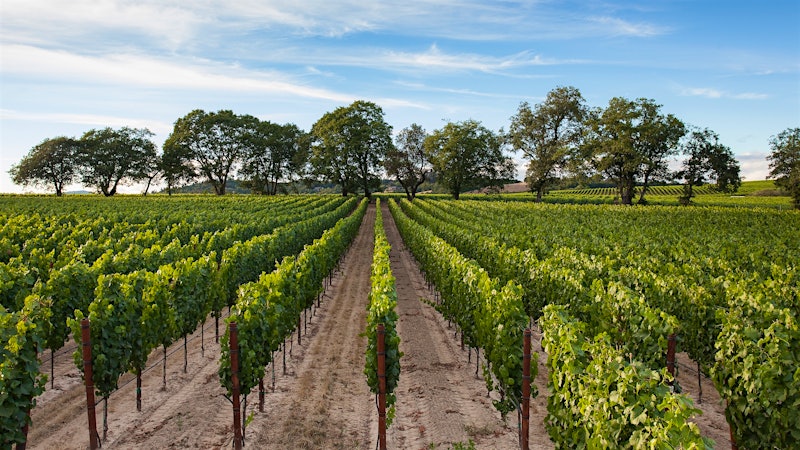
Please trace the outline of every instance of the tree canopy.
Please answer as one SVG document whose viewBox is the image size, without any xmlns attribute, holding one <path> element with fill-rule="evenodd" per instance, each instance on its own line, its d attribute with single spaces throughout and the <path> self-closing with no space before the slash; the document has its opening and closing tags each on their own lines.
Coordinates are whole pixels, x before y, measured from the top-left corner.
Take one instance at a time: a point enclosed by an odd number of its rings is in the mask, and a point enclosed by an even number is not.
<svg viewBox="0 0 800 450">
<path fill-rule="evenodd" d="M 425 153 L 424 143 L 428 133 L 419 124 L 413 124 L 399 132 L 395 139 L 395 146 L 387 154 L 384 164 L 388 175 L 395 178 L 403 188 L 409 200 L 413 200 L 420 185 L 424 183 L 432 169 Z"/>
<path fill-rule="evenodd" d="M 446 186 L 455 199 L 458 199 L 462 190 L 468 187 L 500 185 L 507 179 L 513 177 L 515 169 L 513 161 L 503 154 L 500 137 L 473 119 L 462 122 L 449 122 L 442 129 L 434 131 L 424 142 L 425 152 L 431 163 L 440 183 Z"/>
<path fill-rule="evenodd" d="M 311 133 L 313 137 L 311 163 L 314 173 L 323 179 L 341 185 L 342 194 L 346 195 L 358 188 L 362 188 L 365 196 L 370 197 L 372 192 L 380 186 L 380 174 L 385 156 L 393 147 L 391 136 L 392 127 L 385 122 L 383 109 L 375 103 L 359 100 L 346 107 L 340 107 L 323 115 L 312 127 Z"/>
<path fill-rule="evenodd" d="M 154 134 L 147 129 L 137 129 L 124 127 L 117 130 L 106 128 L 98 130 L 94 129 L 85 133 L 81 139 L 83 145 L 78 157 L 83 185 L 94 187 L 105 196 L 112 196 L 116 194 L 118 186 L 122 183 L 139 181 L 147 178 L 150 167 L 148 165 L 156 156 L 156 146 L 149 138 Z"/>
<path fill-rule="evenodd" d="M 392 137 L 392 128 L 386 121 L 383 109 L 375 103 L 359 100 L 324 114 L 307 133 L 290 123 L 282 125 L 226 110 L 211 112 L 195 109 L 177 120 L 159 155 L 148 130 L 131 128 L 91 130 L 78 139 L 63 137 L 44 140 L 9 171 L 15 183 L 55 188 L 57 196 L 62 194 L 64 185 L 78 181 L 106 195 L 115 195 L 120 184 L 143 182 L 145 196 L 153 183 L 163 183 L 170 194 L 181 185 L 201 179 L 209 182 L 215 193 L 222 196 L 234 177 L 252 192 L 272 195 L 298 180 L 336 184 L 344 196 L 361 190 L 367 197 L 380 188 L 383 176 L 395 178 L 411 200 L 425 181 L 432 181 L 456 196 L 467 190 L 495 186 L 516 177 L 515 163 L 503 154 L 503 150 L 519 151 L 527 162 L 526 182 L 538 201 L 557 182 L 566 187 L 592 179 L 616 185 L 620 203 L 631 204 L 638 189 L 639 203 L 643 203 L 650 183 L 674 181 L 676 173 L 670 171 L 670 163 L 682 148 L 685 162 L 680 174 L 690 187 L 712 176 L 720 190 L 736 189 L 740 185 L 739 167 L 731 151 L 696 154 L 681 145 L 688 129 L 680 119 L 664 112 L 653 99 L 613 97 L 605 108 L 588 108 L 578 88 L 558 85 L 536 106 L 523 101 L 510 119 L 509 133 L 490 131 L 478 121 L 449 122 L 431 135 L 416 122 Z M 774 148 L 770 168 L 778 184 L 789 190 L 793 175 L 785 171 L 785 156 L 796 140 L 797 128 L 783 132 L 769 143 Z M 701 166 L 709 168 L 697 180 L 691 175 Z M 718 144 L 718 136 L 706 136 Z"/>
<path fill-rule="evenodd" d="M 685 131 L 683 123 L 672 115 L 664 115 L 659 112 L 660 108 L 653 100 L 643 98 L 631 100 L 620 97 L 610 99 L 607 108 L 594 110 L 588 121 L 588 135 L 584 147 L 584 156 L 593 162 L 595 169 L 607 175 L 617 186 L 622 204 L 631 205 L 637 180 L 642 180 L 642 189 L 639 202 L 643 202 L 648 183 L 656 176 L 666 177 L 668 173 L 668 157 L 677 153 L 677 146 Z"/>
<path fill-rule="evenodd" d="M 770 141 L 770 145 L 771 153 L 767 158 L 770 163 L 770 169 L 769 178 L 775 179 L 775 184 L 789 192 L 793 199 L 794 207 L 800 210 L 800 127 L 786 129 L 777 135 L 772 137 Z"/>
<path fill-rule="evenodd" d="M 73 182 L 77 177 L 79 168 L 77 164 L 77 156 L 81 151 L 83 144 L 78 140 L 63 136 L 45 140 L 31 149 L 27 155 L 17 164 L 13 165 L 9 172 L 14 182 L 23 185 L 30 185 L 46 187 L 52 186 L 57 196 L 62 196 L 64 186 Z"/>
<path fill-rule="evenodd" d="M 701 130 L 697 129 L 690 132 L 681 146 L 683 153 L 686 157 L 682 164 L 682 168 L 674 174 L 684 181 L 684 193 L 679 199 L 681 204 L 688 205 L 694 196 L 693 187 L 703 185 L 710 178 L 716 180 L 718 189 L 730 191 L 736 189 L 740 185 L 739 168 L 730 149 L 719 142 L 719 136 L 714 132 L 708 129 Z"/>
<path fill-rule="evenodd" d="M 251 142 L 243 155 L 242 166 L 239 174 L 244 180 L 243 184 L 256 193 L 272 195 L 277 195 L 279 182 L 291 180 L 294 175 L 300 175 L 307 160 L 309 141 L 307 135 L 294 124 L 279 125 L 268 121 L 260 121 L 252 131 L 250 138 Z"/>
<path fill-rule="evenodd" d="M 250 135 L 258 124 L 258 119 L 249 115 L 237 115 L 228 109 L 215 112 L 206 112 L 198 109 L 177 120 L 173 131 L 164 144 L 165 152 L 171 154 L 167 161 L 171 164 L 169 175 L 189 176 L 194 173 L 199 174 L 211 183 L 217 195 L 224 195 L 227 180 L 251 143 Z M 184 168 L 176 167 L 175 163 L 181 164 Z"/>
<path fill-rule="evenodd" d="M 574 157 L 583 135 L 583 124 L 588 111 L 579 89 L 571 87 L 559 87 L 549 92 L 544 102 L 538 104 L 532 109 L 527 102 L 521 103 L 516 114 L 511 119 L 511 124 L 507 137 L 514 150 L 521 151 L 528 160 L 527 181 L 532 192 L 537 193 L 536 201 L 540 202 L 545 189 L 555 181 L 560 172 L 566 169 L 571 157 Z"/>
</svg>

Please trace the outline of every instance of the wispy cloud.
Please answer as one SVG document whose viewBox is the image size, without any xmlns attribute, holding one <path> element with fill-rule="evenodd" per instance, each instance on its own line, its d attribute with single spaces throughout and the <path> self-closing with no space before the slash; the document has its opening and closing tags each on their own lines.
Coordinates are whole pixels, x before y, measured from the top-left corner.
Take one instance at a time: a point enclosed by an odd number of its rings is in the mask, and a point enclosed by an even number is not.
<svg viewBox="0 0 800 450">
<path fill-rule="evenodd" d="M 722 90 L 711 88 L 683 88 L 680 92 L 681 95 L 686 96 L 692 96 L 703 97 L 713 99 L 724 99 L 747 100 L 764 100 L 769 98 L 768 94 L 746 92 L 748 93 L 732 93 Z"/>
<path fill-rule="evenodd" d="M 94 48 L 109 44 L 118 45 L 120 41 L 130 41 L 133 36 L 168 48 L 175 48 L 192 40 L 199 29 L 213 20 L 213 16 L 198 14 L 197 10 L 180 1 L 166 1 L 144 0 L 135 2 L 119 0 L 72 0 L 67 4 L 54 0 L 4 0 L 0 7 L 0 12 L 3 18 L 2 39 L 7 42 L 33 44 L 45 44 L 51 46 L 73 45 L 78 42 L 91 43 Z M 111 42 L 96 39 L 101 36 Z"/>
<path fill-rule="evenodd" d="M 286 75 L 275 71 L 257 71 L 245 69 L 239 66 L 198 59 L 177 61 L 144 55 L 123 53 L 104 56 L 87 56 L 64 51 L 49 50 L 30 46 L 12 45 L 3 48 L 4 74 L 41 79 L 45 83 L 55 73 L 60 80 L 84 84 L 133 86 L 178 89 L 201 89 L 211 91 L 236 91 L 305 97 L 340 102 L 351 102 L 355 96 L 297 83 Z"/>
<path fill-rule="evenodd" d="M 632 22 L 616 17 L 605 16 L 601 17 L 594 17 L 589 19 L 589 23 L 594 23 L 597 27 L 597 35 L 640 37 L 646 38 L 661 35 L 671 31 L 668 27 L 643 22 L 639 23 Z"/>
<path fill-rule="evenodd" d="M 193 48 L 204 43 L 239 37 L 254 32 L 277 32 L 283 35 L 337 37 L 367 32 L 475 41 L 545 39 L 596 36 L 617 36 L 648 37 L 667 32 L 667 28 L 643 21 L 633 22 L 617 17 L 612 7 L 601 9 L 599 17 L 578 13 L 564 14 L 563 8 L 548 2 L 522 0 L 503 2 L 489 2 L 474 0 L 393 0 L 377 2 L 365 2 L 361 0 L 241 0 L 234 2 L 223 0 L 206 0 L 199 2 L 176 0 L 70 0 L 68 7 L 58 0 L 5 0 L 0 4 L 3 26 L 0 36 L 7 42 L 33 44 L 74 45 L 80 42 L 91 43 L 93 47 L 124 45 L 134 40 L 145 41 L 148 46 L 174 51 Z"/>
<path fill-rule="evenodd" d="M 449 54 L 442 51 L 434 44 L 427 51 L 414 53 L 408 52 L 386 52 L 381 58 L 380 63 L 392 65 L 398 67 L 411 67 L 427 69 L 463 71 L 477 71 L 491 73 L 496 73 L 519 67 L 554 65 L 559 63 L 553 60 L 548 60 L 538 55 L 534 55 L 529 52 L 523 52 L 506 56 L 498 57 L 467 53 L 455 54 Z"/>
<path fill-rule="evenodd" d="M 503 94 L 487 92 L 483 92 L 470 89 L 462 89 L 438 87 L 429 86 L 422 83 L 417 83 L 405 81 L 396 81 L 395 84 L 402 87 L 412 90 L 426 92 L 435 92 L 458 95 L 504 99 L 516 99 L 514 100 L 526 99 L 526 97 L 521 97 L 515 94 Z"/>
<path fill-rule="evenodd" d="M 406 51 L 376 48 L 352 48 L 339 51 L 328 48 L 304 52 L 299 49 L 287 49 L 264 57 L 268 62 L 307 65 L 315 65 L 327 67 L 360 67 L 384 71 L 426 73 L 480 72 L 510 76 L 518 75 L 515 70 L 532 67 L 582 64 L 586 61 L 550 58 L 527 51 L 498 56 L 464 52 L 447 52 L 434 44 L 421 51 Z"/>
<path fill-rule="evenodd" d="M 68 124 L 85 125 L 89 127 L 120 127 L 147 128 L 151 131 L 157 134 L 167 134 L 172 131 L 172 124 L 148 119 L 104 115 L 84 114 L 56 113 L 39 113 L 23 112 L 5 109 L 0 109 L 0 119 L 10 121 L 24 121 Z"/>
</svg>

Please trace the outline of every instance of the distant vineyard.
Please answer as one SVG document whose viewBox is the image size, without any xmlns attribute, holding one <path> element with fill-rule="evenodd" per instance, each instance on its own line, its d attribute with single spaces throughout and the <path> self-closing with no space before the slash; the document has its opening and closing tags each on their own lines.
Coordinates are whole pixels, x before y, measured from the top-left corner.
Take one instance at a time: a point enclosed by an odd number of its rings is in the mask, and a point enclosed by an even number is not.
<svg viewBox="0 0 800 450">
<path fill-rule="evenodd" d="M 617 189 L 612 187 L 607 187 L 603 188 L 596 188 L 574 189 L 561 190 L 551 191 L 551 194 L 564 194 L 590 196 L 617 196 L 619 193 Z M 648 186 L 646 196 L 678 196 L 683 195 L 683 185 L 669 185 L 667 186 Z M 713 185 L 706 185 L 694 188 L 695 195 L 705 195 L 718 194 L 721 192 Z M 637 196 L 641 191 L 641 187 L 637 187 L 636 192 Z"/>
</svg>

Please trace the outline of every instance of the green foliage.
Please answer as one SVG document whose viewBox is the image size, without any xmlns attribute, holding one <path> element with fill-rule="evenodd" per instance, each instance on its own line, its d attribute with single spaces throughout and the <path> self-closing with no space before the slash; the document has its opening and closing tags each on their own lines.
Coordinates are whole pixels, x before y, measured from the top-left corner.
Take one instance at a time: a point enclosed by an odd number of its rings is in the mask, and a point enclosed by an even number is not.
<svg viewBox="0 0 800 450">
<path fill-rule="evenodd" d="M 678 141 L 685 133 L 685 125 L 672 114 L 664 115 L 660 113 L 660 106 L 654 100 L 643 98 L 632 100 L 620 97 L 610 99 L 607 108 L 596 110 L 587 122 L 589 133 L 584 146 L 584 151 L 587 161 L 591 163 L 595 169 L 611 179 L 617 187 L 621 204 L 632 205 L 636 180 L 641 178 L 645 186 L 654 178 L 665 177 L 670 156 L 676 153 Z M 639 201 L 644 201 L 644 190 Z"/>
<path fill-rule="evenodd" d="M 789 279 L 791 284 L 784 284 L 771 279 L 763 282 L 742 281 L 728 287 L 728 310 L 717 312 L 723 327 L 716 342 L 717 353 L 711 376 L 721 396 L 727 401 L 726 416 L 733 429 L 736 441 L 740 448 L 797 448 L 800 444 L 800 328 L 798 321 L 800 317 L 800 284 L 795 267 L 776 274 L 776 278 Z"/>
<path fill-rule="evenodd" d="M 436 130 L 424 140 L 425 153 L 433 168 L 438 182 L 446 186 L 455 199 L 458 199 L 462 191 L 469 188 L 501 185 L 504 179 L 512 178 L 515 170 L 513 161 L 503 154 L 501 140 L 491 131 L 473 119 L 462 122 L 448 123 L 441 130 Z"/>
<path fill-rule="evenodd" d="M 81 333 L 81 319 L 86 318 L 90 319 L 93 383 L 100 396 L 107 397 L 116 389 L 118 377 L 127 371 L 140 337 L 138 330 L 141 313 L 140 301 L 135 296 L 135 286 L 126 283 L 135 276 L 113 274 L 99 276 L 95 295 L 95 299 L 89 306 L 87 314 L 79 310 L 75 311 L 75 318 L 67 319 L 78 347 L 74 355 L 75 364 L 83 372 Z"/>
<path fill-rule="evenodd" d="M 135 181 L 146 179 L 151 168 L 147 164 L 156 158 L 156 146 L 149 138 L 154 134 L 147 129 L 135 129 L 123 127 L 118 130 L 107 128 L 99 130 L 94 129 L 87 132 L 81 138 L 82 145 L 81 150 L 78 154 L 78 163 L 80 168 L 81 180 L 85 185 L 94 187 L 105 196 L 112 196 L 116 194 L 119 184 L 128 181 Z"/>
<path fill-rule="evenodd" d="M 775 184 L 786 190 L 793 198 L 794 205 L 795 209 L 800 209 L 800 127 L 787 129 L 775 136 L 771 138 L 770 143 L 771 152 L 767 159 L 770 161 L 770 172 L 769 177 L 775 179 Z"/>
<path fill-rule="evenodd" d="M 346 107 L 340 107 L 323 115 L 312 127 L 311 134 L 313 138 L 312 153 L 310 161 L 314 174 L 324 180 L 329 181 L 341 186 L 342 192 L 345 196 L 362 187 L 365 196 L 369 197 L 380 185 L 380 173 L 385 155 L 393 148 L 391 137 L 392 128 L 384 119 L 384 113 L 381 107 L 369 101 L 358 100 Z"/>
<path fill-rule="evenodd" d="M 527 102 L 521 103 L 516 115 L 511 118 L 511 123 L 507 138 L 515 150 L 520 150 L 529 161 L 526 180 L 532 192 L 536 193 L 536 201 L 541 201 L 545 189 L 556 181 L 559 173 L 579 165 L 577 150 L 583 135 L 583 124 L 588 112 L 583 98 L 578 88 L 561 86 L 549 92 L 545 100 L 532 109 Z"/>
<path fill-rule="evenodd" d="M 251 133 L 251 145 L 245 151 L 242 160 L 242 167 L 238 174 L 244 178 L 243 184 L 255 193 L 261 194 L 276 195 L 278 191 L 279 182 L 292 179 L 296 175 L 301 175 L 303 167 L 308 160 L 309 146 L 309 137 L 294 124 L 281 125 L 265 121 L 258 121 Z"/>
<path fill-rule="evenodd" d="M 68 185 L 74 181 L 78 174 L 78 156 L 84 146 L 78 139 L 63 137 L 49 138 L 32 148 L 26 156 L 18 163 L 12 166 L 9 172 L 14 183 L 26 186 L 30 185 L 53 187 L 57 196 L 62 196 L 64 186 Z"/>
<path fill-rule="evenodd" d="M 424 142 L 428 133 L 419 125 L 415 123 L 400 131 L 395 139 L 395 146 L 387 152 L 384 164 L 387 175 L 395 178 L 405 191 L 408 199 L 413 200 L 419 188 L 426 181 L 431 170 L 430 163 L 425 153 Z"/>
<path fill-rule="evenodd" d="M 563 305 L 581 324 L 589 339 L 599 334 L 627 360 L 650 370 L 663 371 L 667 335 L 678 332 L 678 346 L 700 364 L 704 371 L 714 366 L 720 393 L 732 403 L 728 413 L 736 433 L 751 434 L 753 443 L 763 438 L 752 429 L 771 430 L 795 420 L 792 412 L 797 369 L 794 330 L 796 318 L 769 310 L 796 312 L 799 282 L 796 265 L 800 235 L 799 217 L 792 211 L 726 209 L 722 208 L 686 209 L 651 207 L 627 209 L 611 206 L 538 205 L 515 202 L 437 201 L 421 200 L 400 203 L 409 216 L 456 246 L 465 256 L 472 257 L 502 281 L 517 281 L 522 287 L 528 313 L 536 318 L 548 304 Z M 792 447 L 794 441 L 782 444 L 776 447 Z M 788 439 L 777 432 L 773 439 Z M 779 339 L 766 338 L 764 332 Z"/>
<path fill-rule="evenodd" d="M 257 118 L 249 115 L 236 115 L 230 109 L 207 113 L 197 108 L 175 122 L 173 131 L 164 143 L 165 160 L 168 164 L 165 168 L 168 184 L 172 187 L 180 181 L 200 175 L 211 183 L 217 195 L 225 195 L 228 178 L 235 164 L 238 164 L 251 144 L 253 133 L 259 122 Z"/>
<path fill-rule="evenodd" d="M 394 415 L 396 399 L 394 392 L 399 380 L 400 372 L 400 358 L 404 355 L 399 351 L 400 338 L 397 333 L 396 326 L 398 316 L 395 310 L 397 302 L 397 295 L 395 287 L 395 279 L 391 271 L 389 255 L 391 249 L 385 234 L 380 206 L 380 198 L 376 202 L 376 218 L 374 228 L 375 233 L 373 259 L 371 267 L 371 286 L 367 308 L 367 323 L 365 333 L 367 340 L 367 347 L 365 353 L 365 367 L 364 372 L 367 377 L 367 382 L 372 393 L 379 394 L 379 383 L 377 361 L 377 326 L 382 323 L 385 328 L 385 357 L 387 405 L 388 409 L 386 427 L 390 426 Z"/>
<path fill-rule="evenodd" d="M 38 295 L 30 295 L 24 301 L 23 306 L 19 311 L 10 312 L 0 305 L 0 434 L 3 438 L 4 444 L 9 446 L 13 443 L 25 443 L 25 437 L 22 430 L 25 425 L 31 423 L 28 413 L 35 405 L 35 398 L 44 391 L 46 376 L 40 373 L 39 366 L 38 351 L 43 348 L 44 342 L 40 328 L 49 318 L 49 310 Z"/>
<path fill-rule="evenodd" d="M 95 270 L 84 262 L 76 261 L 52 272 L 49 278 L 45 284 L 41 284 L 40 295 L 47 300 L 53 318 L 43 325 L 45 334 L 45 347 L 55 351 L 62 347 L 70 331 L 67 325 L 66 318 L 71 316 L 76 310 L 87 312 L 88 306 L 94 298 L 94 291 L 97 286 L 97 274 Z"/>
<path fill-rule="evenodd" d="M 630 362 L 623 352 L 616 349 L 606 334 L 602 333 L 592 338 L 583 322 L 571 318 L 563 306 L 546 306 L 541 323 L 543 333 L 542 345 L 548 354 L 549 382 L 548 415 L 545 423 L 551 438 L 559 448 L 711 448 L 711 442 L 701 437 L 696 425 L 687 420 L 699 412 L 688 397 L 671 393 L 664 381 L 668 376 L 665 369 L 655 371 L 638 362 Z"/>
</svg>

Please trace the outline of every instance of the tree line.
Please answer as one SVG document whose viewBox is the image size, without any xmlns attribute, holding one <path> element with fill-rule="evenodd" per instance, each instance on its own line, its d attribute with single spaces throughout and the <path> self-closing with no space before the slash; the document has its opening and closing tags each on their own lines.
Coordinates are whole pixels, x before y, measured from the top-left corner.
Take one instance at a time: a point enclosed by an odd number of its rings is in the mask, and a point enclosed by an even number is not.
<svg viewBox="0 0 800 450">
<path fill-rule="evenodd" d="M 448 123 L 431 133 L 414 123 L 394 135 L 381 106 L 362 99 L 324 114 L 307 133 L 293 124 L 278 124 L 226 110 L 210 112 L 197 109 L 177 120 L 159 155 L 150 130 L 129 128 L 90 130 L 80 138 L 58 137 L 44 140 L 9 170 L 15 183 L 55 188 L 56 195 L 62 195 L 64 186 L 78 181 L 109 197 L 115 194 L 120 183 L 145 182 L 145 195 L 155 181 L 163 182 L 169 194 L 182 185 L 200 180 L 209 182 L 217 195 L 225 194 L 226 183 L 234 174 L 254 193 L 275 195 L 286 182 L 307 181 L 335 183 L 344 195 L 361 191 L 368 197 L 379 188 L 384 174 L 397 180 L 411 200 L 424 182 L 435 180 L 457 199 L 463 190 L 500 185 L 515 177 L 516 169 L 509 152 L 521 152 L 527 162 L 526 182 L 538 201 L 556 182 L 564 178 L 585 179 L 595 175 L 614 183 L 620 203 L 632 204 L 638 192 L 638 203 L 646 203 L 647 189 L 652 183 L 682 181 L 685 189 L 680 201 L 688 205 L 694 195 L 692 188 L 711 182 L 721 191 L 734 192 L 741 183 L 740 167 L 730 148 L 722 144 L 714 131 L 687 125 L 651 99 L 612 98 L 606 107 L 589 108 L 577 87 L 559 86 L 533 107 L 524 101 L 510 120 L 509 131 L 493 132 L 474 119 Z M 796 206 L 800 204 L 800 128 L 790 128 L 770 139 L 770 176 L 794 197 Z M 672 171 L 670 164 L 677 156 L 682 156 L 681 168 Z"/>
</svg>

